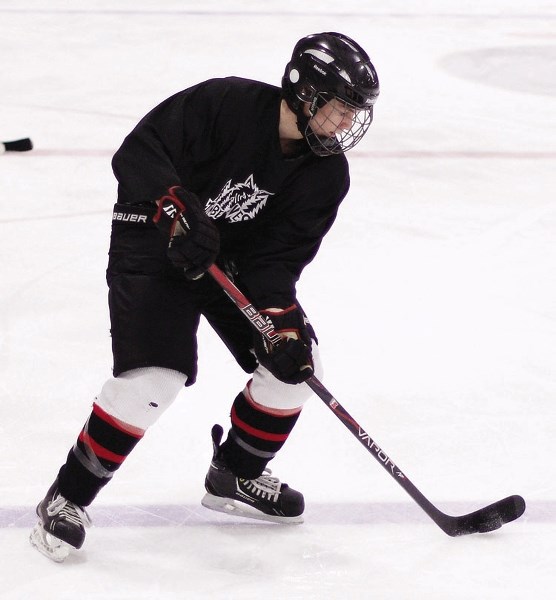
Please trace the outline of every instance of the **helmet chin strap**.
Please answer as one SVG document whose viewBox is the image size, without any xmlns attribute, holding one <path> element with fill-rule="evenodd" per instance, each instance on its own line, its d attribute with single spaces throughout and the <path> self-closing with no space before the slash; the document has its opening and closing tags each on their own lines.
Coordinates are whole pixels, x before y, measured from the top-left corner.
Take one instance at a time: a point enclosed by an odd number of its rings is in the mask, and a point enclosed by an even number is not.
<svg viewBox="0 0 556 600">
<path fill-rule="evenodd" d="M 316 94 L 310 103 L 300 102 L 295 110 L 295 112 L 297 119 L 297 127 L 300 133 L 306 138 L 307 130 L 310 121 L 314 116 L 319 108 L 318 103 L 318 98 Z M 309 103 L 309 117 L 305 113 L 305 105 Z"/>
<path fill-rule="evenodd" d="M 296 112 L 297 119 L 296 121 L 297 127 L 299 131 L 303 136 L 305 138 L 306 133 L 309 122 L 312 117 L 307 117 L 302 110 Z"/>
</svg>

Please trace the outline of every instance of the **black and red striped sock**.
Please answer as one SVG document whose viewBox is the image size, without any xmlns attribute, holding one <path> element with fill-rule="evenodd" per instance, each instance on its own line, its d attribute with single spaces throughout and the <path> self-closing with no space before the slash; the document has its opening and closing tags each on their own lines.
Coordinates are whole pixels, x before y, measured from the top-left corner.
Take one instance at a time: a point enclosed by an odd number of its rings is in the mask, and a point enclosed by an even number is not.
<svg viewBox="0 0 556 600">
<path fill-rule="evenodd" d="M 86 506 L 90 504 L 99 492 L 110 480 L 114 473 L 121 465 L 144 434 L 143 430 L 130 426 L 111 416 L 94 403 L 92 412 L 81 432 L 74 446 L 69 452 L 66 463 L 61 468 L 58 477 L 58 489 L 63 497 L 81 506 Z"/>
<path fill-rule="evenodd" d="M 264 408 L 248 400 L 242 391 L 234 401 L 231 413 L 231 421 L 232 425 L 227 438 L 221 447 L 221 455 L 228 466 L 236 476 L 248 479 L 255 479 L 262 474 L 267 464 L 283 446 L 299 417 L 301 410 L 290 415 L 279 415 L 266 412 Z"/>
</svg>

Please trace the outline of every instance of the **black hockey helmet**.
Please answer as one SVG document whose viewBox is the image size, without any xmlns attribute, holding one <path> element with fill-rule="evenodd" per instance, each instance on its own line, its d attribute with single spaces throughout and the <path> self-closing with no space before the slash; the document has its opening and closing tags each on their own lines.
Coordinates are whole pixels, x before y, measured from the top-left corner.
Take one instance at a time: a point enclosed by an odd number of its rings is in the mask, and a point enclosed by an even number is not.
<svg viewBox="0 0 556 600">
<path fill-rule="evenodd" d="M 296 44 L 290 61 L 287 65 L 282 82 L 282 94 L 289 107 L 297 116 L 299 129 L 314 152 L 319 155 L 326 155 L 346 152 L 358 143 L 368 129 L 373 117 L 373 106 L 379 94 L 379 85 L 377 73 L 368 55 L 357 43 L 347 36 L 333 31 L 305 36 Z M 334 98 L 353 115 L 351 127 L 345 130 L 339 130 L 331 137 L 316 134 L 311 128 L 311 119 L 319 109 Z M 306 115 L 304 108 L 308 102 L 310 116 Z"/>
</svg>

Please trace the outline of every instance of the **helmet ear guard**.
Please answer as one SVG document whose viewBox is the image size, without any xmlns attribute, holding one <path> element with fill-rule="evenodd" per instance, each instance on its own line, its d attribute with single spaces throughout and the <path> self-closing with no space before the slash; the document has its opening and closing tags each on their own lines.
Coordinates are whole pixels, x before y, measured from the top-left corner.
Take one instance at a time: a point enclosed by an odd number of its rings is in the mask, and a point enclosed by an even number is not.
<svg viewBox="0 0 556 600">
<path fill-rule="evenodd" d="M 286 72 L 282 81 L 282 86 L 283 94 L 286 100 L 291 107 L 290 103 L 295 106 L 295 109 L 299 108 L 300 102 L 305 103 L 311 102 L 316 97 L 316 90 L 311 84 L 309 80 L 305 77 L 303 81 L 301 81 L 301 73 L 294 67 L 288 69 L 292 63 L 289 63 L 286 68 Z"/>
</svg>

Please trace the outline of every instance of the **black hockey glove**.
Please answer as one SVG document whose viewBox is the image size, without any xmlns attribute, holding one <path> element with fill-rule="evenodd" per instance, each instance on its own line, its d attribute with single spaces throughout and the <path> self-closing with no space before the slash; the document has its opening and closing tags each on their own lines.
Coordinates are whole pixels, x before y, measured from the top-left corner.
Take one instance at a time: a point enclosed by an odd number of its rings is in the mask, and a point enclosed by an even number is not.
<svg viewBox="0 0 556 600">
<path fill-rule="evenodd" d="M 183 268 L 185 276 L 189 279 L 197 279 L 213 264 L 218 254 L 220 244 L 219 233 L 214 223 L 205 213 L 196 195 L 178 186 L 173 186 L 158 202 L 158 210 L 153 220 L 160 230 L 167 234 L 170 239 L 167 254 L 172 263 L 177 267 Z"/>
<path fill-rule="evenodd" d="M 254 345 L 257 358 L 260 364 L 267 368 L 276 378 L 285 383 L 292 384 L 301 383 L 313 375 L 314 368 L 311 350 L 311 335 L 303 313 L 296 304 L 284 309 L 268 309 L 259 311 L 271 322 L 276 333 L 282 337 L 281 342 L 276 345 L 271 344 L 260 334 L 256 333 Z"/>
</svg>

